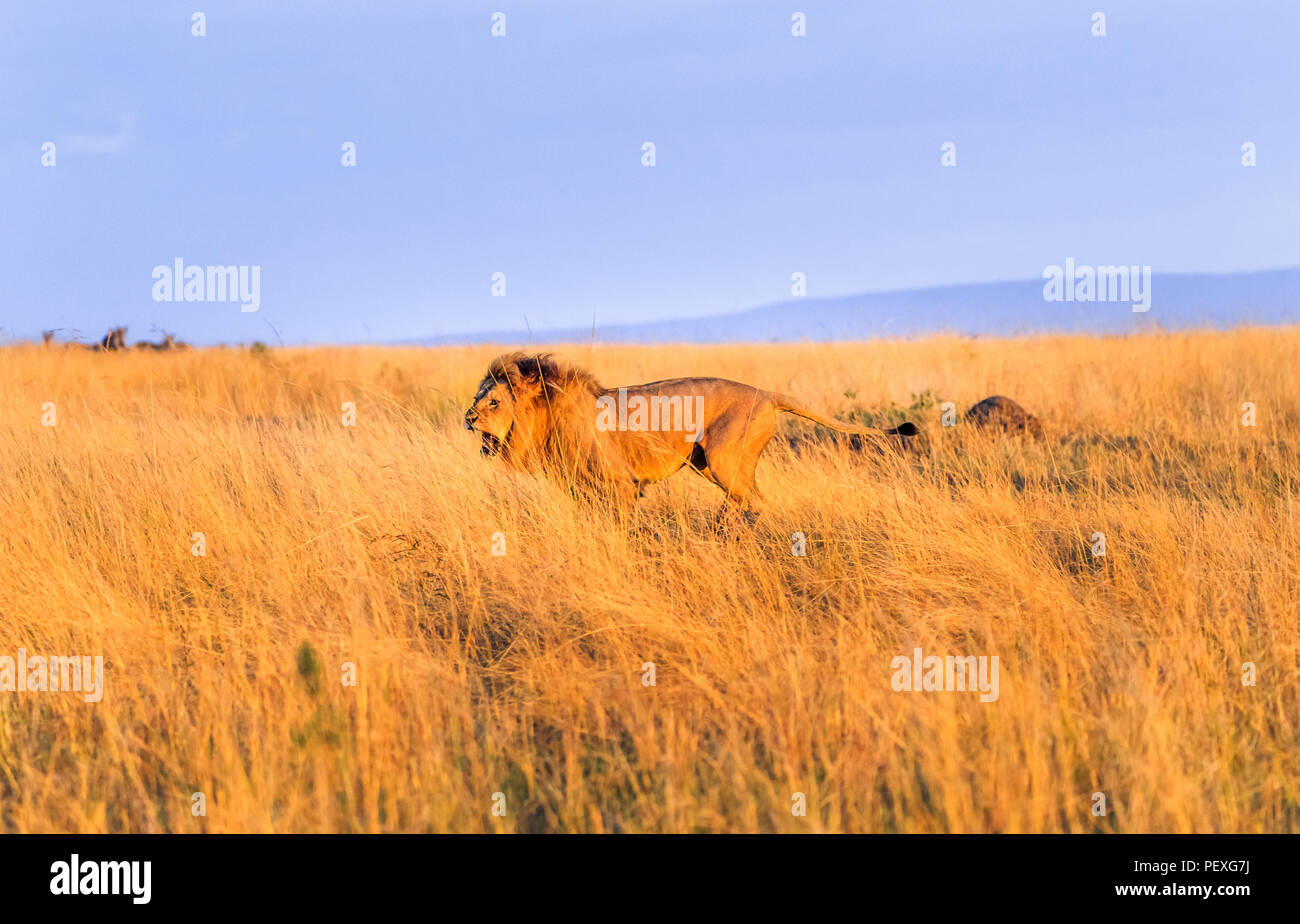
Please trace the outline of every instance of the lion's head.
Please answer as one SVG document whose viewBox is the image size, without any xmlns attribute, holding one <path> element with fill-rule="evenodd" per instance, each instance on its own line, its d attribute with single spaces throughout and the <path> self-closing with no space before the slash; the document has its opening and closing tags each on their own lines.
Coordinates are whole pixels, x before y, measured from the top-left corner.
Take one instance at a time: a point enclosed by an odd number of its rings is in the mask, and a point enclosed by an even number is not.
<svg viewBox="0 0 1300 924">
<path fill-rule="evenodd" d="M 490 365 L 464 418 L 466 429 L 479 432 L 482 440 L 481 453 L 486 456 L 501 456 L 510 461 L 521 462 L 552 435 L 563 417 L 572 416 L 575 398 L 599 391 L 600 387 L 586 371 L 556 361 L 550 354 L 530 354 L 516 352 L 498 357 Z"/>
</svg>

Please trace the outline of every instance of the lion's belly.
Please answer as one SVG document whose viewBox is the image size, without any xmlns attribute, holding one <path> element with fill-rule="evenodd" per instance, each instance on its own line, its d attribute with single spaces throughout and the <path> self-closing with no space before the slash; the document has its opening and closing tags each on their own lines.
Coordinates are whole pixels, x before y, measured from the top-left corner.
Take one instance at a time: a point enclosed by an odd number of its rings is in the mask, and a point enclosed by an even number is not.
<svg viewBox="0 0 1300 924">
<path fill-rule="evenodd" d="M 639 482 L 652 482 L 665 479 L 680 469 L 690 458 L 696 444 L 683 433 L 665 432 L 625 432 L 617 434 L 616 438 L 632 479 Z"/>
</svg>

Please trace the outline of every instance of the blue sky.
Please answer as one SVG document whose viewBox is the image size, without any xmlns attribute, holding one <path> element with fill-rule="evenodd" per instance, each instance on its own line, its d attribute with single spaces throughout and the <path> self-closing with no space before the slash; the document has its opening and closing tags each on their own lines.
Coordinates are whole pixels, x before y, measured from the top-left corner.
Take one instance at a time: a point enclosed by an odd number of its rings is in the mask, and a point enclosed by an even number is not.
<svg viewBox="0 0 1300 924">
<path fill-rule="evenodd" d="M 1151 264 L 1156 272 L 1231 271 L 1300 265 L 1300 54 L 1300 4 L 1035 0 L 981 3 L 727 2 L 302 2 L 62 3 L 6 0 L 0 8 L 0 326 L 7 337 L 56 326 L 96 337 L 109 325 L 130 324 L 132 340 L 160 326 L 196 342 L 265 340 L 362 342 L 483 330 L 589 325 L 732 312 L 789 297 L 791 272 L 805 272 L 810 297 L 984 280 L 1037 278 L 1046 264 Z M 152 268 L 180 257 L 188 264 L 261 266 L 261 310 L 246 313 L 233 303 L 154 302 Z M 807 37 L 791 37 L 791 12 L 806 13 Z M 1257 167 L 1241 167 L 1241 144 L 1256 144 Z M 190 35 L 193 10 L 205 12 L 207 36 Z M 506 13 L 506 37 L 490 35 L 492 12 Z M 341 166 L 341 144 L 357 144 L 357 166 Z M 1105 38 L 1090 34 L 1095 9 L 1107 13 Z M 506 297 L 491 296 L 492 273 L 506 273 Z M 957 166 L 940 166 L 943 143 L 956 144 Z M 655 142 L 657 166 L 640 165 L 644 141 Z M 56 167 L 40 165 L 44 142 L 56 143 Z"/>
</svg>

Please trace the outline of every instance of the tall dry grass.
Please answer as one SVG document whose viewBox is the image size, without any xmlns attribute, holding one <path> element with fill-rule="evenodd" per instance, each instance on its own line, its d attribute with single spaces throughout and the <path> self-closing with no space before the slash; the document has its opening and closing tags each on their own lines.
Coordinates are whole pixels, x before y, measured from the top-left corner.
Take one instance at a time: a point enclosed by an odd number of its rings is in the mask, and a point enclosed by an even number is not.
<svg viewBox="0 0 1300 924">
<path fill-rule="evenodd" d="M 794 393 L 828 414 L 919 405 L 934 452 L 901 464 L 869 462 L 793 420 L 759 467 L 768 510 L 752 531 L 720 536 L 709 527 L 721 493 L 687 472 L 652 490 L 629 522 L 482 458 L 458 420 L 493 348 L 218 350 L 122 356 L 14 346 L 0 353 L 0 654 L 103 654 L 108 692 L 96 705 L 73 693 L 0 693 L 0 826 L 6 831 L 1007 831 L 1291 832 L 1300 827 L 1300 534 L 1296 521 L 1299 329 L 1110 338 L 956 339 L 835 345 L 558 348 L 612 384 L 709 373 Z M 998 655 L 1001 695 L 894 692 L 891 660 L 918 647 L 928 654 Z M 932 398 L 965 407 L 991 393 L 1010 394 L 1044 419 L 1048 440 L 983 439 L 941 427 Z M 1256 403 L 1258 427 L 1240 425 L 1242 402 Z M 356 402 L 356 427 L 341 425 L 342 401 Z M 793 532 L 807 535 L 807 557 L 791 555 Z M 1108 537 L 1104 559 L 1088 549 L 1095 531 Z M 192 533 L 205 533 L 207 556 L 191 555 Z M 55 403 L 57 426 L 41 426 L 43 403 Z M 1093 816 L 1093 792 L 1106 793 L 1108 815 Z M 1257 686 L 1241 684 L 1246 661 L 1258 665 Z M 193 792 L 205 793 L 206 816 L 191 814 Z M 342 684 L 344 662 L 356 664 L 357 686 Z M 807 817 L 790 811 L 797 792 L 807 795 Z M 490 814 L 496 792 L 505 794 L 506 816 Z M 657 685 L 642 685 L 644 663 L 654 663 Z M 490 554 L 499 531 L 508 554 Z"/>
</svg>

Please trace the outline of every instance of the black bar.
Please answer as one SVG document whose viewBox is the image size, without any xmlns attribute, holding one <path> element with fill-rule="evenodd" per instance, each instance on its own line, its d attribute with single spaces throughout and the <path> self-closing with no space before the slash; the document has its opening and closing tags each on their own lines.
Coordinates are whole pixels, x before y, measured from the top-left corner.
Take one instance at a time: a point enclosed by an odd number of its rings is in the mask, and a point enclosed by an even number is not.
<svg viewBox="0 0 1300 924">
<path fill-rule="evenodd" d="M 668 899 L 696 894 L 730 908 L 790 901 L 847 900 L 862 910 L 893 907 L 917 910 L 1025 909 L 1106 907 L 1181 911 L 1195 905 L 1230 914 L 1262 899 L 1271 904 L 1292 896 L 1289 877 L 1296 840 L 1287 836 L 1180 835 L 690 836 L 162 835 L 30 835 L 0 837 L 0 888 L 9 909 L 35 903 L 48 910 L 205 911 L 267 910 L 336 912 L 345 907 L 373 907 L 374 901 L 416 903 L 485 902 L 484 911 L 515 903 L 527 908 L 575 908 L 601 896 L 624 903 L 606 907 L 633 913 L 640 907 L 668 910 Z M 52 894 L 55 863 L 70 863 L 72 855 L 93 886 L 106 861 L 149 861 L 149 901 L 142 904 L 143 882 L 123 881 L 117 895 Z M 1154 894 L 1122 894 L 1132 888 L 1154 887 Z"/>
</svg>

